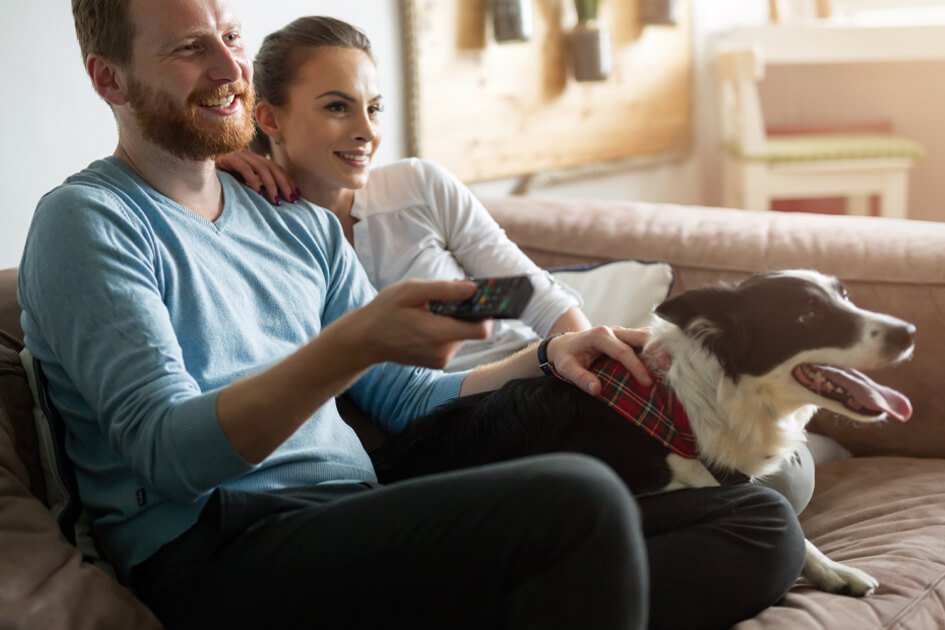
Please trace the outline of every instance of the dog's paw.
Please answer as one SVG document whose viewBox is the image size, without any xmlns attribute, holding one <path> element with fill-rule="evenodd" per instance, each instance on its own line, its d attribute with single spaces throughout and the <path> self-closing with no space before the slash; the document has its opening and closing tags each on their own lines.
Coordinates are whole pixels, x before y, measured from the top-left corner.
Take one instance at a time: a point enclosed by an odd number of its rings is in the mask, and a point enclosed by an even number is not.
<svg viewBox="0 0 945 630">
<path fill-rule="evenodd" d="M 874 577 L 863 571 L 831 560 L 813 545 L 810 541 L 806 541 L 806 552 L 803 575 L 815 588 L 831 593 L 857 597 L 865 597 L 873 594 L 880 584 Z"/>
<path fill-rule="evenodd" d="M 660 491 L 664 492 L 686 488 L 694 488 L 718 486 L 718 481 L 699 460 L 682 457 L 674 453 L 670 453 L 666 458 L 666 462 L 672 473 L 672 481 Z"/>
</svg>

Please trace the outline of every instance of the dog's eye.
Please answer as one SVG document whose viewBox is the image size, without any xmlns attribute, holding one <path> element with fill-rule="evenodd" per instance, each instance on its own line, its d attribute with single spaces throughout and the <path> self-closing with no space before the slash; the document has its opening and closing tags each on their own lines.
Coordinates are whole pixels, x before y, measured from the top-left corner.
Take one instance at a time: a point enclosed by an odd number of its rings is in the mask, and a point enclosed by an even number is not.
<svg viewBox="0 0 945 630">
<path fill-rule="evenodd" d="M 806 324 L 814 320 L 817 316 L 817 311 L 811 308 L 801 314 L 798 318 L 798 322 L 802 324 Z"/>
</svg>

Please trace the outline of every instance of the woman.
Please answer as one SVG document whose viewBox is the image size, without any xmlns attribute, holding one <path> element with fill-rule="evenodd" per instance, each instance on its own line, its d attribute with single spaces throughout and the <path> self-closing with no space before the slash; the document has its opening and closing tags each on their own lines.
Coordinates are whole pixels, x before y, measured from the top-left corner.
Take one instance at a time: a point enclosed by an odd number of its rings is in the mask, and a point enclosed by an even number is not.
<svg viewBox="0 0 945 630">
<path fill-rule="evenodd" d="M 300 196 L 334 212 L 377 288 L 408 277 L 438 278 L 530 274 L 538 289 L 521 323 L 496 322 L 493 339 L 468 346 L 449 367 L 457 370 L 501 357 L 537 338 L 558 331 L 588 328 L 589 323 L 579 308 L 579 299 L 538 268 L 520 252 L 467 189 L 455 177 L 429 162 L 409 158 L 374 170 L 369 168 L 381 138 L 380 117 L 383 107 L 376 68 L 368 39 L 354 27 L 328 17 L 305 17 L 266 37 L 255 62 L 258 136 L 255 151 L 270 156 L 278 167 L 256 153 L 245 151 L 220 158 L 219 166 L 239 173 L 247 183 L 277 204 Z M 791 553 L 766 547 L 786 520 L 749 516 L 758 506 L 754 498 L 738 505 L 720 497 L 735 487 L 669 493 L 641 499 L 650 563 L 650 622 L 669 627 L 726 627 L 778 600 L 797 569 L 786 562 Z M 806 470 L 800 465 L 787 471 L 788 482 L 799 486 L 790 497 L 796 508 L 806 502 L 813 487 L 811 462 Z M 774 565 L 758 571 L 767 556 Z"/>
<path fill-rule="evenodd" d="M 445 279 L 529 274 L 536 290 L 521 320 L 496 320 L 489 340 L 467 342 L 449 365 L 450 370 L 467 369 L 508 355 L 541 337 L 560 332 L 588 329 L 591 325 L 580 309 L 580 298 L 535 265 L 509 239 L 471 192 L 447 171 L 427 161 L 407 159 L 372 170 L 370 165 L 381 140 L 380 115 L 384 108 L 369 40 L 359 30 L 335 19 L 318 17 L 301 19 L 266 38 L 255 61 L 258 136 L 255 150 L 268 155 L 298 185 L 297 192 L 283 178 L 281 190 L 298 195 L 333 212 L 340 219 L 346 235 L 377 289 L 406 278 Z M 219 160 L 221 167 L 239 172 L 249 184 L 266 183 L 258 177 L 267 167 L 245 151 Z M 275 192 L 276 184 L 268 183 L 266 190 Z"/>
<path fill-rule="evenodd" d="M 563 331 L 587 329 L 590 325 L 576 296 L 532 263 L 508 238 L 470 191 L 449 172 L 429 162 L 410 158 L 376 169 L 369 168 L 381 139 L 380 115 L 383 109 L 377 70 L 367 36 L 346 22 L 326 17 L 303 17 L 266 37 L 254 63 L 257 98 L 256 114 L 259 131 L 252 151 L 237 152 L 217 160 L 220 167 L 238 172 L 248 183 L 276 203 L 300 196 L 334 212 L 377 289 L 406 278 L 444 279 L 529 274 L 537 289 L 521 321 L 496 321 L 489 340 L 467 342 L 449 365 L 450 370 L 465 369 L 503 357 L 541 337 Z M 783 470 L 763 482 L 786 496 L 798 513 L 807 505 L 814 488 L 814 463 L 810 451 L 804 447 Z"/>
</svg>

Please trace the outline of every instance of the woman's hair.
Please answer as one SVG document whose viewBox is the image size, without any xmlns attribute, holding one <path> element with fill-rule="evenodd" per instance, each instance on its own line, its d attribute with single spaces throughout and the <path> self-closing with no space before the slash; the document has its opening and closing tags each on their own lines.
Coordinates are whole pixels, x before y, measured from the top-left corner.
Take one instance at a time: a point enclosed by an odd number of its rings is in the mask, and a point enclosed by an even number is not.
<svg viewBox="0 0 945 630">
<path fill-rule="evenodd" d="M 288 99 L 288 88 L 293 82 L 301 64 L 312 50 L 322 47 L 354 48 L 363 51 L 373 60 L 370 41 L 362 31 L 343 21 L 323 16 L 310 16 L 297 19 L 281 29 L 266 36 L 254 62 L 254 83 L 258 100 L 265 100 L 276 106 L 285 105 Z M 271 152 L 270 140 L 257 125 L 257 133 L 251 147 L 253 151 L 265 155 Z"/>
</svg>

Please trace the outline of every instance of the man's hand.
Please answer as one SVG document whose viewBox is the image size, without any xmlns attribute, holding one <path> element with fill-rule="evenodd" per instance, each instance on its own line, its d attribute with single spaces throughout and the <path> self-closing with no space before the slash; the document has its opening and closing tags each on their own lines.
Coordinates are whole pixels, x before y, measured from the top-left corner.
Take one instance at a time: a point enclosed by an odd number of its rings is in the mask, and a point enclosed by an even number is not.
<svg viewBox="0 0 945 630">
<path fill-rule="evenodd" d="M 247 185 L 277 205 L 283 200 L 294 202 L 298 199 L 298 190 L 294 182 L 282 168 L 272 160 L 246 149 L 217 157 L 216 166 L 220 169 L 239 175 Z"/>
<path fill-rule="evenodd" d="M 485 339 L 491 332 L 491 320 L 480 322 L 469 322 L 430 313 L 429 302 L 435 300 L 464 300 L 472 297 L 476 289 L 475 283 L 468 281 L 433 281 L 407 280 L 385 287 L 371 303 L 346 315 L 343 319 L 351 318 L 362 339 L 362 343 L 371 363 L 386 361 L 442 369 L 467 339 Z"/>
<path fill-rule="evenodd" d="M 637 350 L 643 347 L 652 332 L 648 329 L 636 329 L 600 326 L 583 332 L 566 334 L 556 337 L 549 342 L 546 355 L 559 374 L 592 395 L 597 395 L 601 389 L 601 384 L 598 378 L 587 369 L 599 355 L 604 354 L 622 363 L 641 384 L 652 385 L 652 379 L 646 367 L 637 354 Z"/>
</svg>

